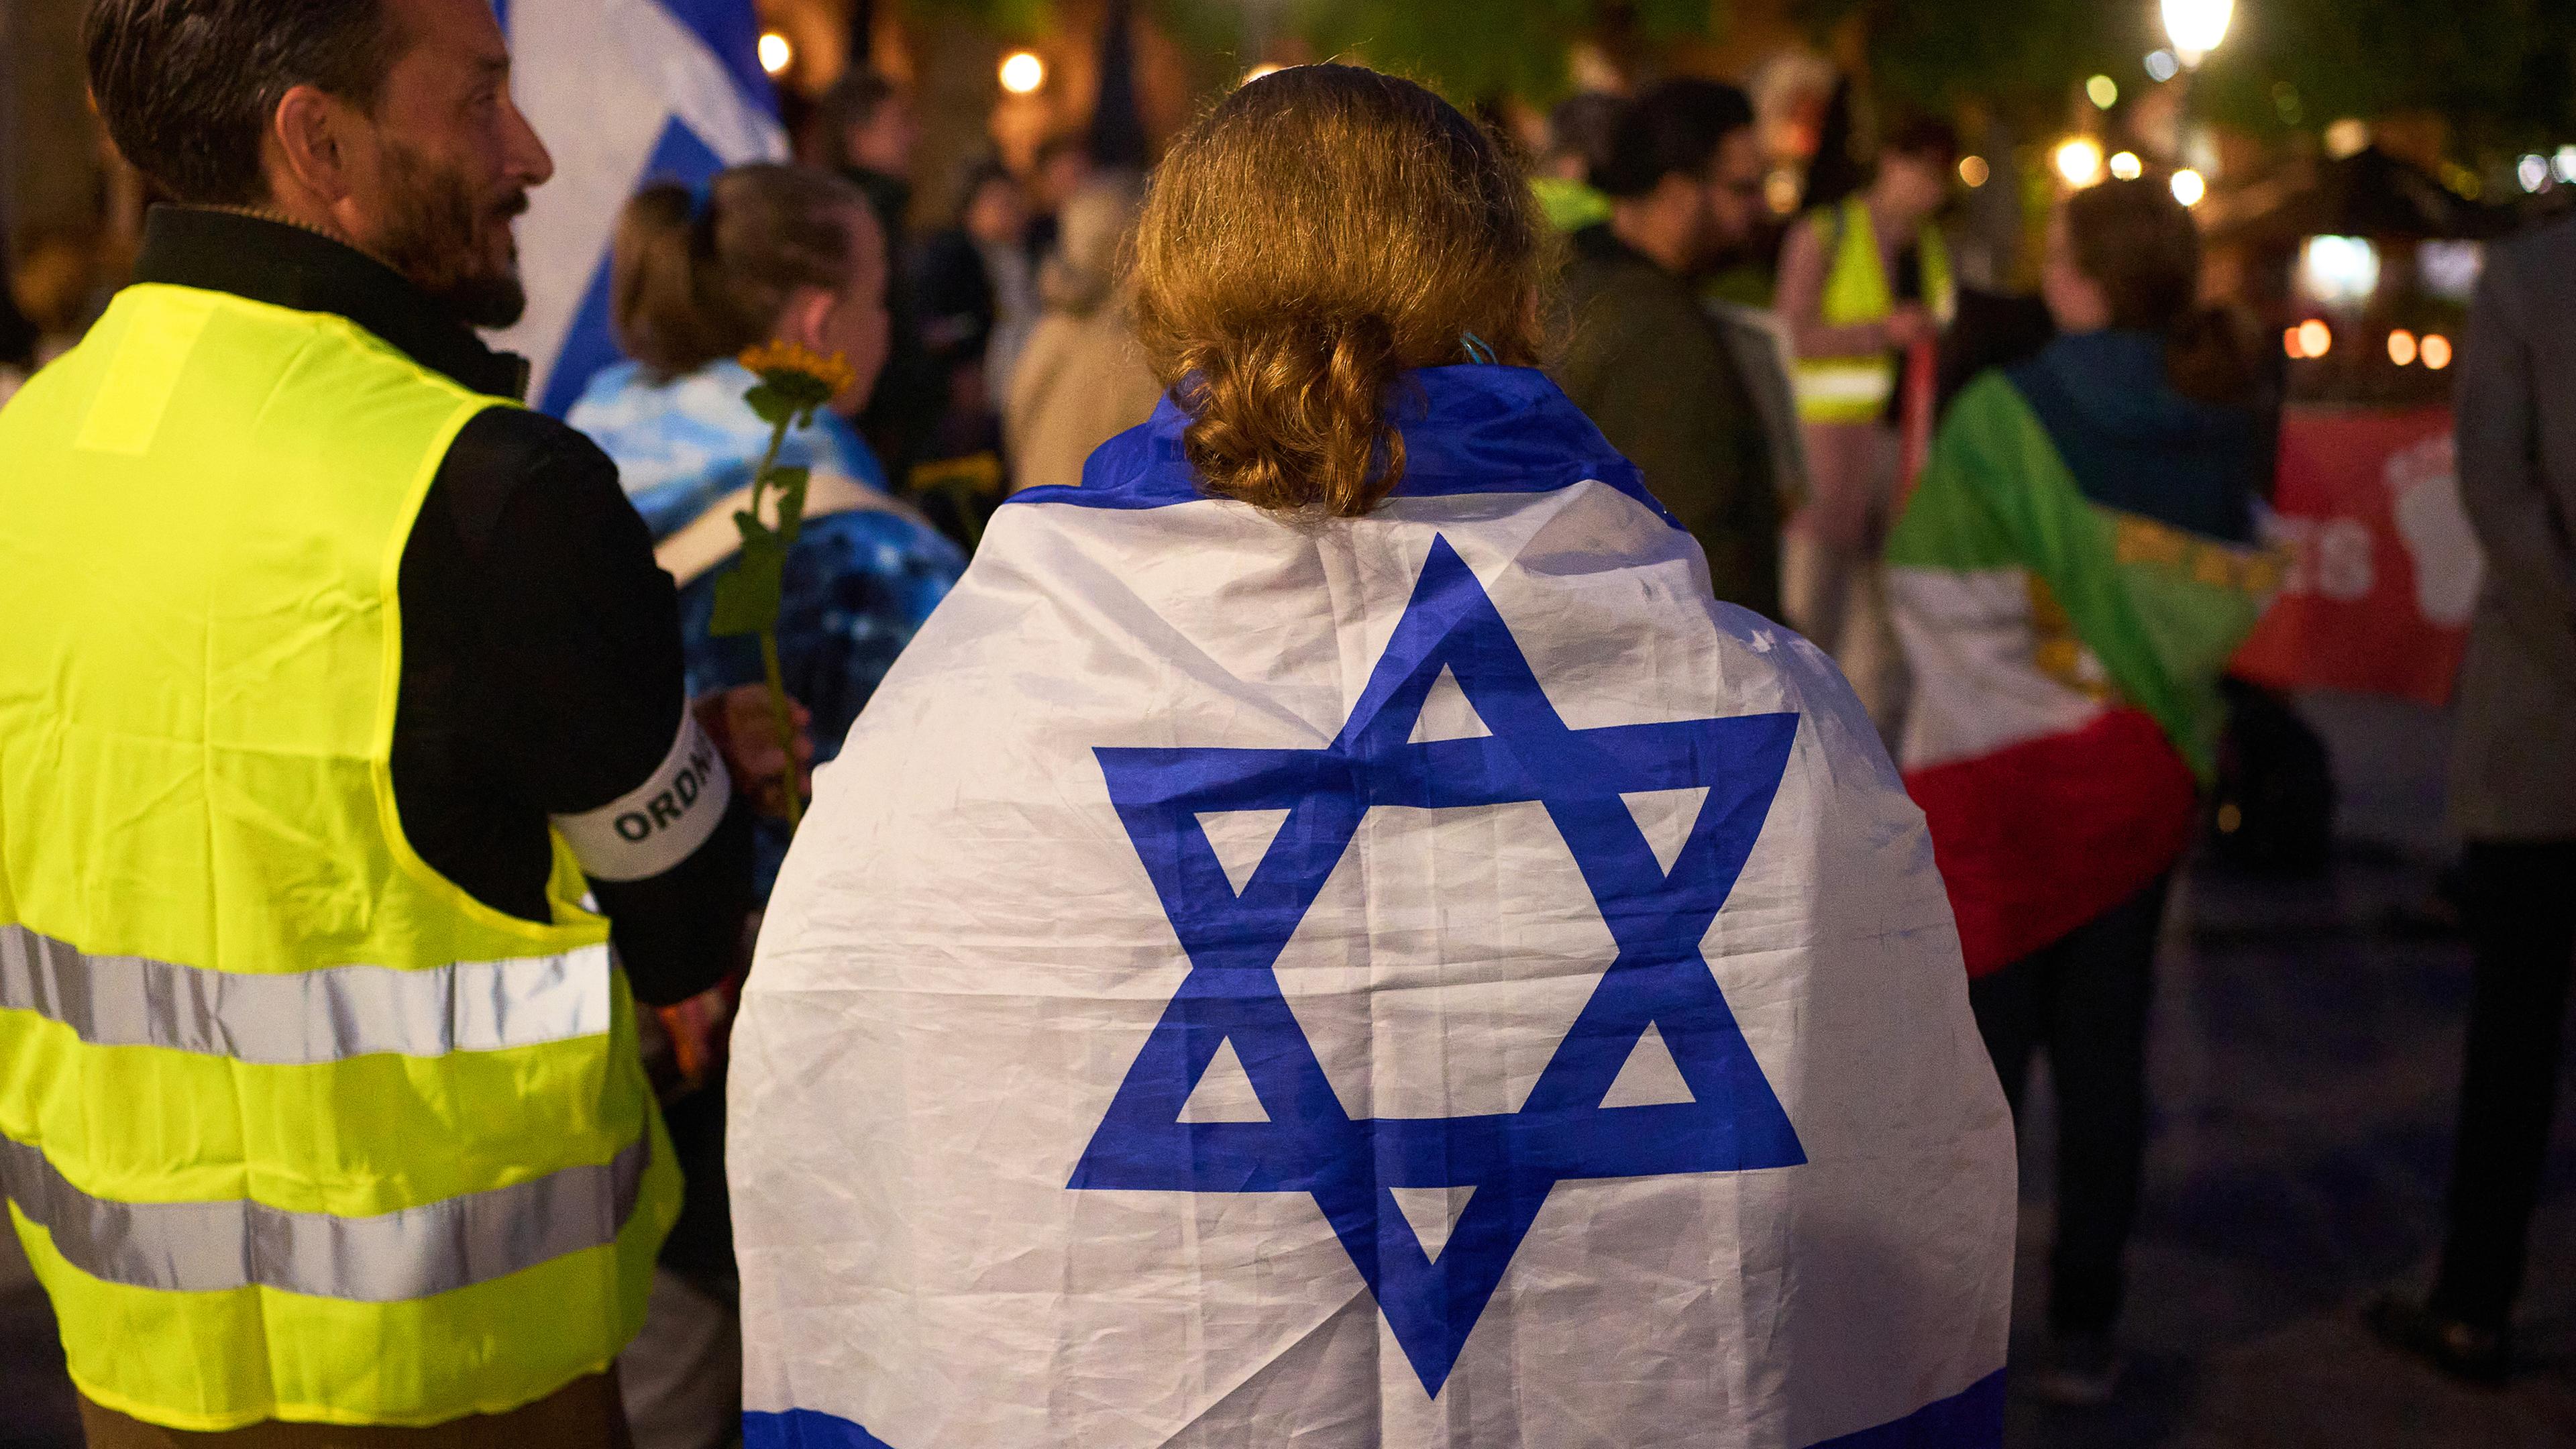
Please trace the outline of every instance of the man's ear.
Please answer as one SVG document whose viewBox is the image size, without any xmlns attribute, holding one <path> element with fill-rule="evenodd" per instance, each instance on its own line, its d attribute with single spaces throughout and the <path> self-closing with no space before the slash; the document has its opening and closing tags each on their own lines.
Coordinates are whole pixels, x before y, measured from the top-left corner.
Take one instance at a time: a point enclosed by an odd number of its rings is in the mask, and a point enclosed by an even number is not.
<svg viewBox="0 0 2576 1449">
<path fill-rule="evenodd" d="M 828 323 L 839 299 L 834 292 L 816 286 L 799 286 L 792 291 L 781 311 L 777 324 L 778 338 L 826 353 L 833 350 L 828 344 Z"/>
<path fill-rule="evenodd" d="M 352 187 L 347 165 L 346 107 L 314 86 L 298 85 L 284 93 L 273 116 L 270 135 L 275 163 L 281 173 L 272 176 L 272 188 L 281 204 L 289 204 L 289 190 L 329 206 L 346 198 Z"/>
</svg>

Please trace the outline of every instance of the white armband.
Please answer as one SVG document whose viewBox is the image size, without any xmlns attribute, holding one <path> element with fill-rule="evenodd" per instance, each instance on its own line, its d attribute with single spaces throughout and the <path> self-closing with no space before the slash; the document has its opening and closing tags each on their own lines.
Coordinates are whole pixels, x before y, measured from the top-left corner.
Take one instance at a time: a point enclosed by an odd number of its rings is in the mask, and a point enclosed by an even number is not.
<svg viewBox="0 0 2576 1449">
<path fill-rule="evenodd" d="M 683 861 L 708 839 L 726 812 L 732 796 L 730 776 L 712 740 L 701 729 L 693 711 L 684 705 L 678 734 L 660 766 L 638 787 L 604 806 L 581 814 L 551 816 L 552 824 L 564 836 L 588 876 L 605 882 L 633 881 L 660 874 Z"/>
</svg>

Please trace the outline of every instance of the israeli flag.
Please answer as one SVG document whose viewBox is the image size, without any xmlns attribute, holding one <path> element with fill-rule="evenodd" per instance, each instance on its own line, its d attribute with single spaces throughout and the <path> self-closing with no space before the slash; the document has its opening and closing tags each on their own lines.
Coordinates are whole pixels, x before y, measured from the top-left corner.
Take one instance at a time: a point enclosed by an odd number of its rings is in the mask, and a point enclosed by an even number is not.
<svg viewBox="0 0 2576 1449">
<path fill-rule="evenodd" d="M 785 862 L 733 1039 L 729 1171 L 743 1294 L 748 1444 L 911 1449 L 1240 1446 L 1996 1446 L 2016 1213 L 2012 1125 L 1968 1008 L 1958 941 L 1923 822 L 1833 663 L 1791 632 L 1712 598 L 1701 549 L 1540 373 L 1488 365 L 1416 372 L 1400 492 L 1365 519 L 1288 519 L 1197 491 L 1172 404 L 1092 457 L 1082 486 L 1021 492 L 860 719 Z"/>
<path fill-rule="evenodd" d="M 530 210 L 517 227 L 529 307 L 518 325 L 492 335 L 493 343 L 531 360 L 530 402 L 556 417 L 566 413 L 594 372 L 619 358 L 610 330 L 610 243 L 621 207 L 643 184 L 668 179 L 700 187 L 726 166 L 787 156 L 775 92 L 757 60 L 758 27 L 751 0 L 495 0 L 513 57 L 514 97 L 555 159 L 555 177 L 530 194 Z"/>
</svg>

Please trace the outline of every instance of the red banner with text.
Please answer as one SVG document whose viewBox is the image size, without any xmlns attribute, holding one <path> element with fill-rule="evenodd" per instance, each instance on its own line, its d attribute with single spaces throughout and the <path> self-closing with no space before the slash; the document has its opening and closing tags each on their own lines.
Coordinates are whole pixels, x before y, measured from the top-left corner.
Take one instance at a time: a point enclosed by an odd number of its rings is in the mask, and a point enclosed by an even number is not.
<svg viewBox="0 0 2576 1449">
<path fill-rule="evenodd" d="M 2283 418 L 2275 500 L 2277 539 L 2294 557 L 2280 596 L 2235 660 L 2235 672 L 2257 682 L 2288 689 L 2327 688 L 2396 695 L 2438 706 L 2448 701 L 2480 580 L 2481 559 L 2457 490 L 2450 412 L 2440 407 L 2401 411 L 2291 407 Z"/>
</svg>

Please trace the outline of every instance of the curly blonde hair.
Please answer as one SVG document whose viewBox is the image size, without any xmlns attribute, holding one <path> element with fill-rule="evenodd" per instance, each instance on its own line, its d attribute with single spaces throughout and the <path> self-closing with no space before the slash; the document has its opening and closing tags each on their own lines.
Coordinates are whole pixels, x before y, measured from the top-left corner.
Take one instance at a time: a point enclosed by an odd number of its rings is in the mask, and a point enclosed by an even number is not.
<svg viewBox="0 0 2576 1449">
<path fill-rule="evenodd" d="M 1468 360 L 1471 335 L 1501 363 L 1533 366 L 1539 357 L 1538 287 L 1549 261 L 1547 233 L 1520 168 L 1502 142 L 1421 85 L 1357 67 L 1329 63 L 1285 69 L 1241 86 L 1176 141 L 1155 174 L 1135 242 L 1138 332 L 1150 362 L 1190 418 L 1183 447 L 1208 492 L 1272 509 L 1364 516 L 1396 489 L 1405 467 L 1398 386 L 1406 369 Z"/>
</svg>

